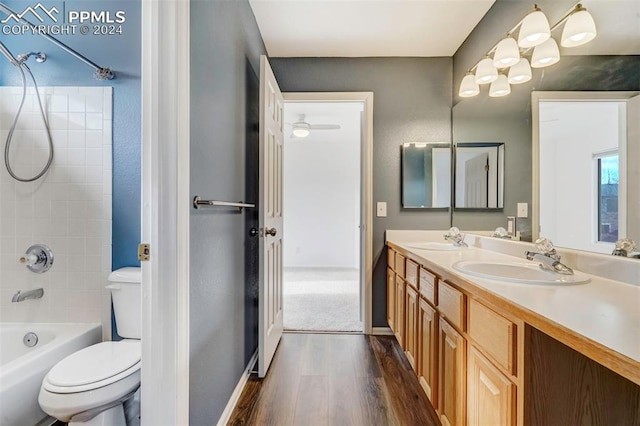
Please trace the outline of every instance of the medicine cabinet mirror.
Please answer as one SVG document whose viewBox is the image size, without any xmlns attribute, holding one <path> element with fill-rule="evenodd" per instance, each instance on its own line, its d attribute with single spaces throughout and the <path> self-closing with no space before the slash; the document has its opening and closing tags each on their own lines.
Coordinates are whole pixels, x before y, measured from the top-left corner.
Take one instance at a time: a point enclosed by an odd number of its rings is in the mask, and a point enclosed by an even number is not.
<svg viewBox="0 0 640 426">
<path fill-rule="evenodd" d="M 455 180 L 454 205 L 456 209 L 464 208 L 475 209 L 503 209 L 504 189 L 504 143 L 481 142 L 467 143 L 462 142 L 455 145 Z"/>
<path fill-rule="evenodd" d="M 449 143 L 436 143 L 412 142 L 401 145 L 402 171 L 402 207 L 408 209 L 449 208 L 451 197 L 451 147 Z"/>
</svg>

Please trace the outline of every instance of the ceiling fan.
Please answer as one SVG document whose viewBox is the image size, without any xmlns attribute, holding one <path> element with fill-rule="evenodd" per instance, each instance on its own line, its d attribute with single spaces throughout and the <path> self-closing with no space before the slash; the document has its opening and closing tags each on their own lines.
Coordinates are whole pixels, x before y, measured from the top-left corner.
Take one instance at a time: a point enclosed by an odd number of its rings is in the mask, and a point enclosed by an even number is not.
<svg viewBox="0 0 640 426">
<path fill-rule="evenodd" d="M 337 124 L 311 124 L 305 121 L 305 114 L 300 114 L 296 122 L 291 124 L 292 128 L 291 138 L 303 138 L 309 135 L 311 130 L 336 130 L 341 128 L 341 126 Z"/>
</svg>

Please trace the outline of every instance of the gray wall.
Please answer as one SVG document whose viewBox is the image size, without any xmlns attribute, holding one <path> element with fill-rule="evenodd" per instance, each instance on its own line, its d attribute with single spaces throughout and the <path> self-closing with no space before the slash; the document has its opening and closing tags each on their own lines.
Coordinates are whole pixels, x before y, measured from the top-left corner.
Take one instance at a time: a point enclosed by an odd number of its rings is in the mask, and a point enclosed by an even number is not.
<svg viewBox="0 0 640 426">
<path fill-rule="evenodd" d="M 561 49 L 561 62 L 546 68 L 533 70 L 533 79 L 527 83 L 513 86 L 511 94 L 502 98 L 489 98 L 486 86 L 477 97 L 463 99 L 457 96 L 460 82 L 467 71 L 514 25 L 530 10 L 532 4 L 524 0 L 498 0 L 476 27 L 453 57 L 453 87 L 454 91 L 453 124 L 453 142 L 491 141 L 496 142 L 505 142 L 505 202 L 503 211 L 487 212 L 454 210 L 452 223 L 462 229 L 493 229 L 498 226 L 506 226 L 506 216 L 515 216 L 517 202 L 529 202 L 529 219 L 519 220 L 518 227 L 525 239 L 531 239 L 532 164 L 531 111 L 531 91 L 619 91 L 640 89 L 640 56 L 566 56 L 567 49 Z M 547 0 L 537 3 L 553 23 L 576 3 L 572 1 Z M 627 7 L 629 2 L 611 2 L 610 7 Z M 627 18 L 638 19 L 631 13 Z M 589 45 L 585 45 L 581 51 L 587 50 Z"/>
<path fill-rule="evenodd" d="M 384 249 L 384 230 L 389 229 L 443 229 L 449 227 L 449 211 L 403 210 L 400 203 L 400 144 L 413 141 L 451 141 L 452 58 L 273 58 L 271 62 L 274 72 L 282 90 L 286 92 L 369 91 L 374 92 L 373 201 L 386 201 L 388 217 L 373 219 L 373 249 L 374 265 L 373 288 L 373 326 L 386 326 L 386 260 Z"/>
<path fill-rule="evenodd" d="M 248 1 L 242 0 L 208 1 L 191 1 L 191 191 L 204 197 L 227 200 L 257 202 L 257 174 L 259 55 L 266 52 Z M 231 210 L 191 210 L 190 352 L 190 425 L 211 425 L 217 422 L 257 344 L 257 240 L 248 238 L 247 229 L 257 224 L 256 209 L 249 209 L 241 213 Z"/>
</svg>

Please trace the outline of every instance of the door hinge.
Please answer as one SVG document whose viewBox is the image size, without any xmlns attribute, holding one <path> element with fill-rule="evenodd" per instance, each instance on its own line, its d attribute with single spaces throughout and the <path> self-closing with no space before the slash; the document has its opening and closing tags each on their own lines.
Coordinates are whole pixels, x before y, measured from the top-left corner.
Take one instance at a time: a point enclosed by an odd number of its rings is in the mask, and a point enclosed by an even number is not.
<svg viewBox="0 0 640 426">
<path fill-rule="evenodd" d="M 138 247 L 138 257 L 139 261 L 149 261 L 150 257 L 150 244 L 146 243 L 140 243 Z"/>
</svg>

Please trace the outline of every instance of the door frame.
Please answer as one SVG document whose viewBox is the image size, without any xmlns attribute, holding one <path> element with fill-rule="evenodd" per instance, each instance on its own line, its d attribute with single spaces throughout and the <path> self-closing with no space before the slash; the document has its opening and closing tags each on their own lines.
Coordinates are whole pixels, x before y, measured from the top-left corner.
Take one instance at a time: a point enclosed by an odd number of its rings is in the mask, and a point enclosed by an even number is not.
<svg viewBox="0 0 640 426">
<path fill-rule="evenodd" d="M 283 92 L 284 102 L 334 103 L 345 102 L 363 102 L 364 132 L 361 138 L 361 183 L 364 183 L 364 192 L 361 196 L 361 212 L 364 212 L 364 232 L 365 246 L 361 252 L 361 261 L 364 254 L 364 279 L 361 283 L 361 300 L 364 306 L 364 317 L 363 326 L 365 334 L 372 334 L 372 288 L 373 266 L 373 148 L 373 92 Z"/>
<path fill-rule="evenodd" d="M 142 241 L 150 244 L 150 260 L 141 263 L 142 273 L 142 367 L 141 417 L 143 425 L 167 424 L 189 425 L 189 222 L 191 207 L 189 190 L 190 180 L 189 162 L 190 158 L 189 115 L 190 96 L 190 0 L 160 1 L 142 0 L 142 190 Z"/>
</svg>

